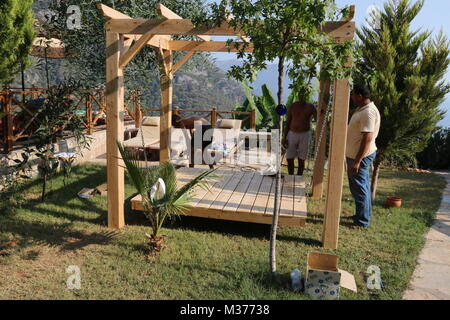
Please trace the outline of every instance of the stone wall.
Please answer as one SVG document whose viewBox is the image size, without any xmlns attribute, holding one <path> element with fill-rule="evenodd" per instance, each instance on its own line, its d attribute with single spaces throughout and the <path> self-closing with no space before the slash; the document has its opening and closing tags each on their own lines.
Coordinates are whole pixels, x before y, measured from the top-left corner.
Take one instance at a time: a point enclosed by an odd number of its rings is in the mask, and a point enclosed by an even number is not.
<svg viewBox="0 0 450 320">
<path fill-rule="evenodd" d="M 62 140 L 55 144 L 55 153 L 64 152 L 73 152 L 77 153 L 77 157 L 74 163 L 74 165 L 89 162 L 98 162 L 99 159 L 106 159 L 106 130 L 100 130 L 95 132 L 90 136 L 92 139 L 89 149 L 80 150 L 76 143 L 75 137 L 70 137 L 66 139 Z M 11 152 L 8 157 L 4 154 L 0 154 L 0 170 L 6 166 L 14 164 L 14 159 L 23 160 L 21 155 L 24 151 L 24 149 L 18 149 Z M 37 158 L 34 156 L 29 160 L 33 167 L 33 175 L 37 174 Z M 134 128 L 134 124 L 124 126 L 125 129 Z"/>
</svg>

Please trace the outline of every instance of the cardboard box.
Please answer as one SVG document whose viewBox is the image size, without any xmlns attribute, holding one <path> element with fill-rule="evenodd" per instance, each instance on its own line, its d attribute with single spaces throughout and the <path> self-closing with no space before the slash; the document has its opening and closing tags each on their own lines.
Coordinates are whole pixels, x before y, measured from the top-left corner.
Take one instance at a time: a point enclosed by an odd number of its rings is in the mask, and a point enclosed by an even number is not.
<svg viewBox="0 0 450 320">
<path fill-rule="evenodd" d="M 315 299 L 335 300 L 339 300 L 340 288 L 343 287 L 349 289 L 355 292 L 357 292 L 356 284 L 353 275 L 344 270 L 339 269 L 337 268 L 338 262 L 338 256 L 329 254 L 314 252 L 308 253 L 307 268 L 305 284 L 305 294 Z"/>
</svg>

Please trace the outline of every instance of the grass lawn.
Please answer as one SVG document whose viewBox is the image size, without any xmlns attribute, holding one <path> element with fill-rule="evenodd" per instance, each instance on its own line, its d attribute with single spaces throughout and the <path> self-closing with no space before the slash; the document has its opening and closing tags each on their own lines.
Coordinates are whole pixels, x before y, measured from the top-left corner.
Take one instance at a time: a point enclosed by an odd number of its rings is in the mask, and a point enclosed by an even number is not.
<svg viewBox="0 0 450 320">
<path fill-rule="evenodd" d="M 267 277 L 269 269 L 269 240 L 270 226 L 186 217 L 173 221 L 165 226 L 166 246 L 158 257 L 151 259 L 147 258 L 145 233 L 150 229 L 142 213 L 131 212 L 129 200 L 135 192 L 128 180 L 126 186 L 127 207 L 125 228 L 116 232 L 107 229 L 107 197 L 96 196 L 90 199 L 80 199 L 75 194 L 84 187 L 94 187 L 106 181 L 106 167 L 92 165 L 77 166 L 65 188 L 61 176 L 52 180 L 52 192 L 45 203 L 39 202 L 40 186 L 37 181 L 32 181 L 22 190 L 28 202 L 13 215 L 0 214 L 0 243 L 12 240 L 18 241 L 17 249 L 12 255 L 0 258 L 0 299 L 305 299 L 303 295 L 291 291 L 289 273 L 295 267 L 305 273 L 307 252 L 312 251 L 330 252 L 340 256 L 339 267 L 354 274 L 358 287 L 358 294 L 342 289 L 341 299 L 401 299 L 416 265 L 415 260 L 424 243 L 423 235 L 428 229 L 439 206 L 445 180 L 437 175 L 383 170 L 380 177 L 378 196 L 375 204 L 372 225 L 368 230 L 353 230 L 341 224 L 338 250 L 324 250 L 321 246 L 324 201 L 309 200 L 309 217 L 305 228 L 279 227 L 277 246 L 277 265 L 281 280 L 279 284 L 270 284 Z M 379 265 L 385 289 L 374 292 L 367 291 L 365 272 L 370 265 Z M 66 286 L 66 269 L 70 264 L 81 267 L 81 290 L 69 290 Z M 354 206 L 346 181 L 343 196 L 343 211 L 341 223 L 350 222 L 348 218 L 353 214 Z M 403 208 L 388 210 L 384 205 L 385 197 L 394 194 L 404 199 Z"/>
</svg>

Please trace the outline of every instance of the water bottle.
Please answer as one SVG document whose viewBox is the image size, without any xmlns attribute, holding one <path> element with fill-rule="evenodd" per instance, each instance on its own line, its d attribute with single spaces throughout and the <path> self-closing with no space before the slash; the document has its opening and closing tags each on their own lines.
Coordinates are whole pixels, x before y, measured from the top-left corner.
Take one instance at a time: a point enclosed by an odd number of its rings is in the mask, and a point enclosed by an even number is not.
<svg viewBox="0 0 450 320">
<path fill-rule="evenodd" d="M 291 277 L 292 287 L 294 291 L 298 292 L 302 290 L 301 275 L 301 273 L 299 269 L 295 269 L 291 271 Z"/>
</svg>

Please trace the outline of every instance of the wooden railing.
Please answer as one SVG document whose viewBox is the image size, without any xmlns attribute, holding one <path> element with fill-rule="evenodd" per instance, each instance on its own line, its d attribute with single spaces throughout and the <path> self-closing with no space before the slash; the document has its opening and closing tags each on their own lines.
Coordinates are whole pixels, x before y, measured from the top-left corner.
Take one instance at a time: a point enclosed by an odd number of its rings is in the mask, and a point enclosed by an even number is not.
<svg viewBox="0 0 450 320">
<path fill-rule="evenodd" d="M 214 107 L 210 110 L 206 110 L 184 109 L 178 109 L 181 114 L 186 113 L 202 114 L 202 117 L 210 120 L 212 127 L 215 127 L 217 123 L 217 120 L 227 118 L 223 115 L 244 115 L 244 118 L 240 118 L 243 122 L 249 119 L 250 125 L 250 129 L 256 130 L 256 113 L 254 109 L 250 112 L 226 111 L 219 111 Z M 142 107 L 141 109 L 146 112 L 160 112 L 160 108 L 150 108 Z"/>
<path fill-rule="evenodd" d="M 26 107 L 30 101 L 40 98 L 47 98 L 48 92 L 46 88 L 32 88 L 24 90 L 14 88 L 4 88 L 0 93 L 0 98 L 1 110 L 3 114 L 1 118 L 0 132 L 1 140 L 3 143 L 2 153 L 7 153 L 12 152 L 14 143 L 19 139 L 32 136 L 35 130 L 39 127 L 38 118 L 39 113 L 35 112 Z M 74 96 L 80 106 L 79 110 L 84 109 L 83 122 L 84 129 L 87 134 L 92 134 L 94 131 L 106 128 L 106 102 L 104 90 L 100 89 L 96 90 L 81 90 Z M 256 114 L 254 109 L 252 112 L 220 111 L 214 107 L 208 110 L 179 109 L 181 114 L 191 113 L 192 114 L 198 114 L 205 118 L 210 120 L 212 126 L 215 127 L 218 120 L 227 117 L 237 115 L 241 115 L 240 119 L 244 122 L 248 120 L 250 125 L 250 129 L 256 129 Z M 136 90 L 126 90 L 125 109 L 127 112 L 126 120 L 135 121 L 135 127 L 139 127 L 143 114 L 151 112 L 160 112 L 159 108 L 141 107 L 140 92 Z M 21 110 L 26 116 L 23 120 L 15 114 Z"/>
<path fill-rule="evenodd" d="M 48 94 L 47 89 L 34 87 L 29 89 L 23 90 L 15 88 L 4 88 L 0 93 L 0 100 L 2 116 L 0 119 L 1 124 L 0 128 L 1 140 L 3 143 L 3 148 L 2 152 L 7 153 L 12 152 L 14 143 L 19 139 L 32 136 L 35 130 L 39 127 L 38 118 L 39 113 L 31 110 L 27 108 L 27 104 L 32 101 L 41 98 L 47 98 Z M 79 105 L 79 109 L 85 111 L 82 120 L 84 128 L 88 134 L 92 134 L 94 131 L 106 128 L 106 103 L 104 90 L 81 90 L 73 96 Z M 139 92 L 135 90 L 130 90 L 126 92 L 125 108 L 128 114 L 126 120 L 134 121 L 136 116 L 141 114 L 140 107 Z M 17 113 L 21 112 L 26 117 L 20 117 Z M 140 124 L 140 121 L 135 122 Z"/>
</svg>

